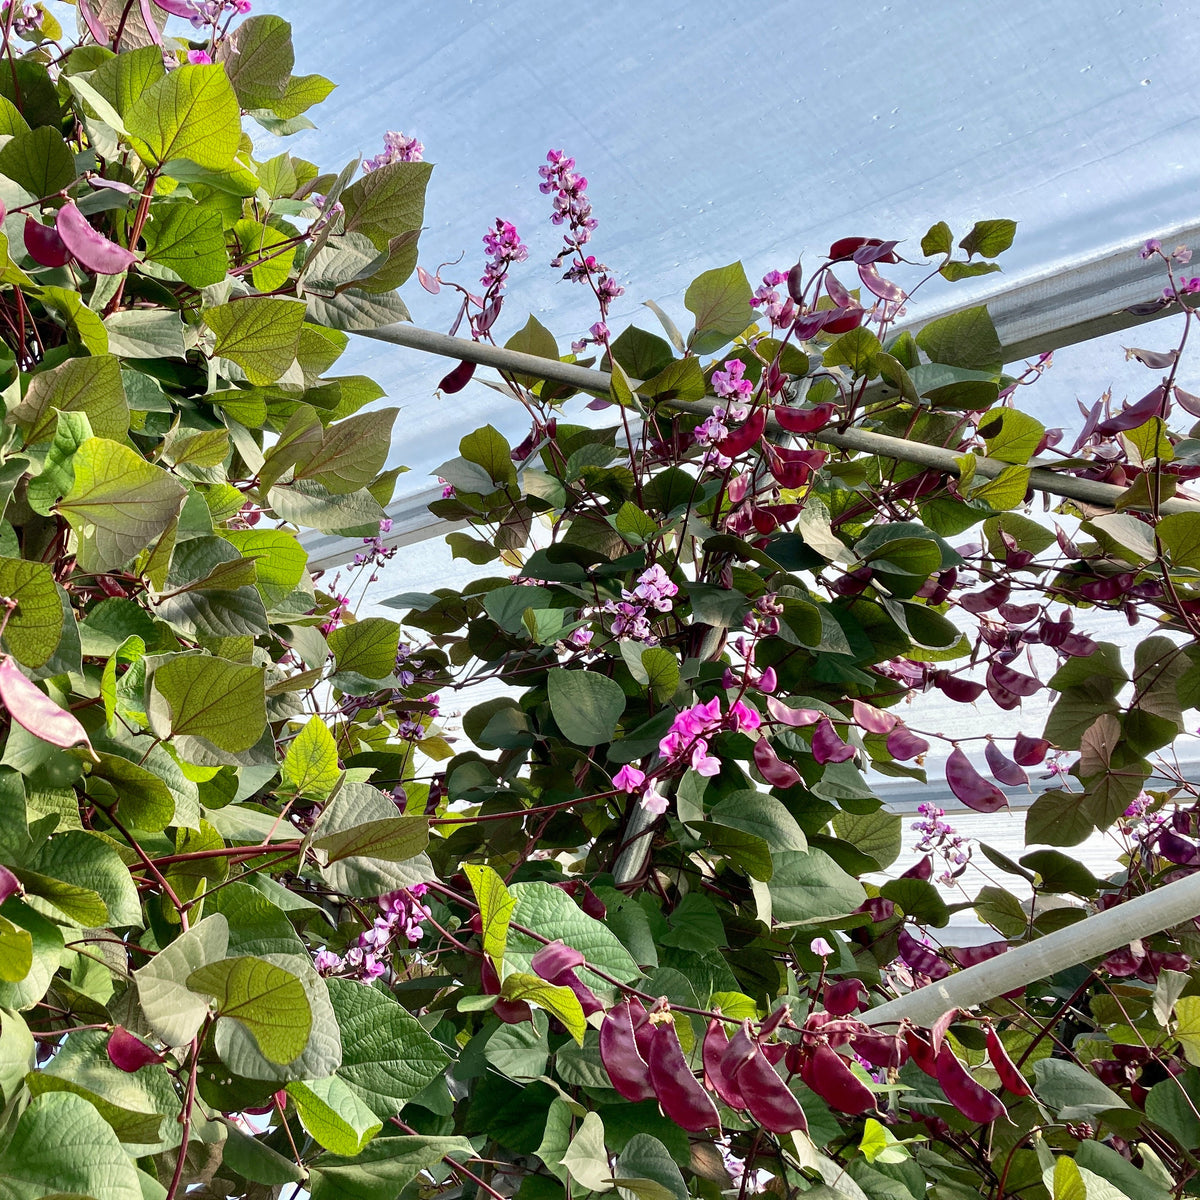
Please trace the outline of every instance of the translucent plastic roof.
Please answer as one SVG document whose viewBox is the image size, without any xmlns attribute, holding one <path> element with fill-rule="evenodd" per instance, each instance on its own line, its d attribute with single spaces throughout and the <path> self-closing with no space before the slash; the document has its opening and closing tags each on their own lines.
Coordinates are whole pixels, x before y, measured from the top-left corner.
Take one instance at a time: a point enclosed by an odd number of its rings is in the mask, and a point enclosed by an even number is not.
<svg viewBox="0 0 1200 1200">
<path fill-rule="evenodd" d="M 840 5 L 784 0 L 741 6 L 704 1 L 552 6 L 535 0 L 451 0 L 431 6 L 364 0 L 339 11 L 315 0 L 295 0 L 286 15 L 294 22 L 298 70 L 321 70 L 341 86 L 317 113 L 322 128 L 293 140 L 297 150 L 328 166 L 377 150 L 388 127 L 418 136 L 436 167 L 430 186 L 420 261 L 428 268 L 465 254 L 456 277 L 474 283 L 482 261 L 480 236 L 497 215 L 517 222 L 532 256 L 515 274 L 496 333 L 502 342 L 534 311 L 566 344 L 596 318 L 581 287 L 563 282 L 547 264 L 558 244 L 535 173 L 549 146 L 567 148 L 587 176 L 599 226 L 592 248 L 628 288 L 609 324 L 656 324 L 640 301 L 653 298 L 683 319 L 682 292 L 699 271 L 740 258 L 752 277 L 824 250 L 834 237 L 858 232 L 917 241 L 936 219 L 964 231 L 977 217 L 1006 216 L 1019 221 L 1018 241 L 1003 261 L 1008 279 L 1196 217 L 1200 163 L 1195 151 L 1200 123 L 1190 90 L 1200 30 L 1182 3 L 1013 0 L 985 7 L 956 0 Z M 358 342 L 350 354 L 353 367 L 374 375 L 402 407 L 395 458 L 414 470 L 402 483 L 418 490 L 468 429 L 486 420 L 523 435 L 520 410 L 477 384 L 448 404 L 431 402 L 445 363 L 405 350 Z M 1116 359 L 1088 354 L 1078 378 L 1066 359 L 1045 392 L 1052 422 L 1070 416 L 1075 394 L 1096 395 L 1116 372 Z M 445 331 L 454 317 L 453 298 L 428 296 L 413 282 L 405 292 L 417 324 Z"/>
</svg>

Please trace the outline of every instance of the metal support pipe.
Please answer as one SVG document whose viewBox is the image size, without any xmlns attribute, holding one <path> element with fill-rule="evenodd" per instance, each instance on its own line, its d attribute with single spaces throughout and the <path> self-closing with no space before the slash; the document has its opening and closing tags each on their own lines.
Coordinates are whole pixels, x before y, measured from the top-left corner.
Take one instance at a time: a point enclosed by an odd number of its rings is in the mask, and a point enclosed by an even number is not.
<svg viewBox="0 0 1200 1200">
<path fill-rule="evenodd" d="M 970 1009 L 1005 993 L 1049 977 L 1069 967 L 1100 957 L 1141 938 L 1145 938 L 1200 916 L 1200 871 L 1008 951 L 866 1012 L 861 1019 L 873 1026 L 893 1024 L 905 1019 L 919 1026 L 929 1026 L 951 1008 Z"/>
<path fill-rule="evenodd" d="M 409 325 L 398 324 L 361 332 L 366 336 L 389 343 L 576 387 L 594 395 L 608 396 L 611 379 L 609 373 L 442 334 Z M 959 453 L 948 449 L 865 430 L 851 429 L 840 431 L 829 429 L 808 435 L 809 441 L 935 469 L 957 477 Z M 1082 479 L 1055 471 L 1049 463 L 1034 464 L 1028 481 L 1034 490 L 1106 509 L 1114 508 L 1125 489 L 1098 481 Z M 666 407 L 707 416 L 717 402 L 707 399 L 696 401 L 669 400 L 660 402 Z M 976 455 L 975 473 L 993 479 L 1011 464 Z M 1160 504 L 1161 513 L 1200 511 L 1200 502 L 1174 498 Z M 766 421 L 769 432 L 784 432 L 772 416 Z"/>
</svg>

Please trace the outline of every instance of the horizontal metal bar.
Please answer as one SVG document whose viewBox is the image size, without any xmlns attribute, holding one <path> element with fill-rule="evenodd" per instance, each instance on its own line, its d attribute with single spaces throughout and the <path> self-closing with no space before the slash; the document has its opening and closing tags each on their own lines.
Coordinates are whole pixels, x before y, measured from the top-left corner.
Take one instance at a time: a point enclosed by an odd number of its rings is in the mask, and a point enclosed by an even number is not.
<svg viewBox="0 0 1200 1200">
<path fill-rule="evenodd" d="M 1162 313 L 1130 311 L 1149 304 L 1160 294 L 1163 276 L 1161 261 L 1140 258 L 1141 241 L 1111 247 L 1097 256 L 1062 263 L 1037 275 L 975 298 L 968 306 L 987 305 L 1008 363 L 1153 320 Z M 379 329 L 355 331 L 374 340 L 569 385 L 595 395 L 609 394 L 609 373 L 458 338 L 400 323 Z M 864 430 L 824 431 L 811 439 L 837 447 L 907 462 L 957 475 L 956 452 Z M 423 510 L 441 494 L 437 487 L 410 494 L 388 508 L 394 531 L 385 541 L 388 545 L 408 545 L 462 526 L 441 521 Z M 1111 508 L 1123 490 L 1115 486 L 1060 474 L 1046 465 L 1034 464 L 1029 483 L 1036 490 L 1096 507 Z M 302 539 L 315 567 L 333 567 L 350 560 L 358 547 L 352 540 L 323 535 Z M 1200 242 L 1200 223 L 1174 225 L 1157 236 L 1164 246 Z M 928 322 L 964 308 L 957 304 L 924 313 L 896 329 L 915 333 Z M 983 477 L 996 477 L 1008 465 L 978 456 L 975 471 Z M 1200 503 L 1174 498 L 1161 505 L 1161 512 L 1200 511 Z M 672 402 L 671 407 L 700 414 L 709 413 L 716 401 Z M 772 419 L 767 428 L 780 431 Z"/>
</svg>

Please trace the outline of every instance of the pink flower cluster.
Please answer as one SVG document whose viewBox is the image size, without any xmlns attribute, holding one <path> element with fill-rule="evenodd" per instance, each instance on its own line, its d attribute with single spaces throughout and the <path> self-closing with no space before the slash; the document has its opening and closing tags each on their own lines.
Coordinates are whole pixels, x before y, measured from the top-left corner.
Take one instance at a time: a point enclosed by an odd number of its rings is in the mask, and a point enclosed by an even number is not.
<svg viewBox="0 0 1200 1200">
<path fill-rule="evenodd" d="M 363 160 L 362 171 L 368 173 L 384 166 L 399 162 L 423 162 L 424 147 L 421 142 L 398 131 L 386 131 L 384 138 L 384 150 L 379 155 Z"/>
<path fill-rule="evenodd" d="M 772 270 L 763 276 L 762 285 L 755 292 L 750 301 L 752 307 L 762 309 L 774 327 L 790 324 L 794 316 L 795 307 L 790 297 L 782 298 L 777 290 L 778 286 L 787 282 L 787 272 Z"/>
<path fill-rule="evenodd" d="M 968 839 L 957 833 L 953 826 L 943 820 L 946 811 L 930 802 L 919 803 L 917 810 L 922 819 L 912 823 L 911 828 L 922 835 L 915 848 L 918 853 L 926 854 L 939 853 L 945 860 L 947 868 L 938 878 L 938 882 L 950 887 L 962 873 L 971 857 L 971 847 Z"/>
<path fill-rule="evenodd" d="M 359 936 L 357 944 L 349 948 L 343 957 L 323 947 L 314 957 L 314 965 L 321 975 L 344 973 L 350 977 L 371 981 L 383 975 L 387 969 L 387 958 L 392 941 L 402 936 L 409 945 L 415 945 L 425 934 L 421 923 L 432 915 L 430 907 L 420 902 L 428 890 L 426 885 L 418 884 L 411 888 L 399 890 L 380 897 L 379 904 L 382 914 L 374 920 L 372 928 Z"/>
<path fill-rule="evenodd" d="M 601 611 L 614 616 L 611 630 L 614 636 L 654 645 L 657 641 L 650 624 L 649 611 L 665 613 L 672 610 L 672 599 L 679 589 L 660 565 L 654 564 L 640 574 L 633 589 L 623 589 L 621 601 L 607 601 Z"/>
<path fill-rule="evenodd" d="M 494 227 L 484 234 L 483 241 L 486 252 L 491 256 L 485 267 L 481 281 L 490 293 L 498 293 L 504 289 L 508 272 L 512 264 L 523 262 L 528 258 L 528 249 L 521 241 L 515 225 L 497 217 Z"/>
<path fill-rule="evenodd" d="M 744 402 L 748 400 L 753 392 L 753 382 L 744 378 L 745 364 L 740 358 L 725 361 L 723 371 L 715 371 L 712 376 L 712 384 L 718 397 Z"/>
<path fill-rule="evenodd" d="M 18 36 L 26 37 L 40 28 L 42 20 L 42 13 L 38 6 L 30 0 L 21 0 L 16 5 L 17 12 L 13 24 L 13 30 Z M 0 13 L 6 13 L 13 5 L 13 0 L 0 0 Z"/>
<path fill-rule="evenodd" d="M 685 762 L 702 776 L 711 777 L 719 773 L 721 761 L 709 753 L 708 736 L 725 728 L 738 732 L 752 732 L 761 726 L 760 714 L 740 700 L 731 705 L 727 713 L 722 715 L 720 697 L 716 696 L 706 703 L 699 703 L 679 713 L 674 720 L 667 734 L 659 742 L 659 752 L 668 763 Z"/>
<path fill-rule="evenodd" d="M 566 155 L 565 151 L 551 149 L 547 155 L 547 165 L 539 166 L 538 173 L 544 181 L 538 186 L 543 194 L 554 194 L 552 221 L 555 225 L 567 224 L 569 232 L 564 236 L 564 248 L 553 265 L 560 266 L 562 257 L 580 248 L 588 242 L 598 223 L 592 215 L 592 207 L 586 191 L 588 181 L 585 176 L 574 173 L 575 160 Z"/>
</svg>

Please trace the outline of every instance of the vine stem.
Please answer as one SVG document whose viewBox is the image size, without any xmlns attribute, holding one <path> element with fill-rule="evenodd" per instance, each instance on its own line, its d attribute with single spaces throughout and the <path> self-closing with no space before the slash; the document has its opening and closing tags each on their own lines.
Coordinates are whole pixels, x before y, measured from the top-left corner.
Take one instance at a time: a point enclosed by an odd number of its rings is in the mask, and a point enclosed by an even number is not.
<svg viewBox="0 0 1200 1200">
<path fill-rule="evenodd" d="M 196 1090 L 200 1048 L 208 1023 L 207 1018 L 204 1025 L 191 1044 L 191 1061 L 187 1086 L 179 1120 L 182 1127 L 182 1139 L 171 1182 L 164 1200 L 176 1200 L 179 1190 L 186 1161 Z"/>
</svg>

